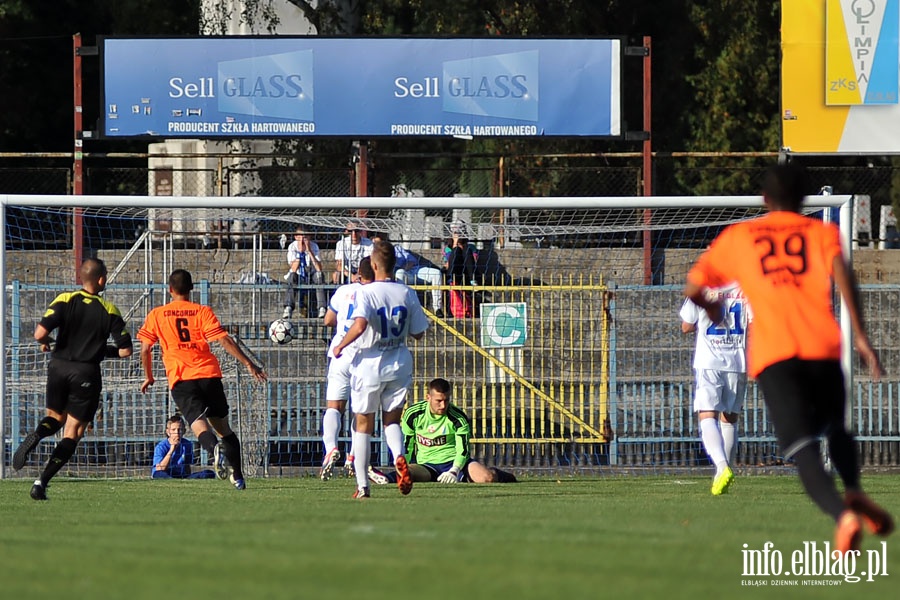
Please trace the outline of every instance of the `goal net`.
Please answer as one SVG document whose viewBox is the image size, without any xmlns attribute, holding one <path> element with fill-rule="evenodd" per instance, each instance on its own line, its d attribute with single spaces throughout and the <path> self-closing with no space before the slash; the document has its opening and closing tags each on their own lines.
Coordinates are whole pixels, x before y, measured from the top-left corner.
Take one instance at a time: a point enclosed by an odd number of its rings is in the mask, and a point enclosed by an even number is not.
<svg viewBox="0 0 900 600">
<path fill-rule="evenodd" d="M 189 269 L 195 280 L 194 300 L 211 306 L 234 337 L 267 368 L 269 382 L 254 383 L 227 353 L 219 351 L 233 424 L 244 447 L 245 472 L 250 476 L 285 476 L 315 472 L 322 459 L 321 421 L 325 406 L 326 349 L 333 332 L 323 324 L 318 312 L 337 285 L 332 278 L 347 265 L 336 260 L 335 248 L 351 229 L 386 234 L 413 257 L 405 271 L 432 322 L 424 340 L 411 344 L 415 363 L 411 401 L 423 400 L 428 380 L 441 376 L 454 383 L 453 399 L 472 419 L 474 456 L 490 465 L 530 471 L 594 472 L 612 469 L 658 472 L 707 466 L 692 410 L 692 337 L 680 333 L 681 291 L 687 269 L 723 226 L 761 214 L 761 197 L 543 198 L 421 198 L 402 193 L 390 198 L 138 197 L 2 196 L 5 241 L 1 268 L 6 294 L 2 321 L 5 359 L 0 410 L 4 446 L 3 475 L 34 477 L 44 465 L 58 438 L 44 439 L 21 472 L 10 469 L 12 452 L 43 416 L 47 358 L 32 340 L 35 325 L 56 294 L 77 288 L 74 271 L 79 257 L 99 256 L 111 272 L 105 296 L 120 308 L 134 337 L 149 310 L 168 301 L 166 278 L 175 267 Z M 138 391 L 143 375 L 136 352 L 133 358 L 103 362 L 104 388 L 100 412 L 64 472 L 72 476 L 139 477 L 150 475 L 154 445 L 164 438 L 166 418 L 177 411 L 165 387 L 158 355 L 155 369 L 160 380 L 145 396 Z M 780 460 L 759 392 L 752 386 L 739 427 L 738 464 L 776 464 Z M 287 283 L 287 247 L 300 229 L 318 244 L 324 276 Z M 849 224 L 849 196 L 808 197 L 806 210 L 832 219 L 842 209 L 841 224 Z M 289 345 L 277 345 L 267 338 L 268 323 L 282 316 L 289 304 L 296 337 Z M 374 463 L 391 464 L 387 449 L 376 433 Z M 197 469 L 211 461 L 195 441 Z M 343 417 L 341 446 L 349 446 L 349 418 Z M 473 251 L 451 252 L 453 243 Z"/>
</svg>

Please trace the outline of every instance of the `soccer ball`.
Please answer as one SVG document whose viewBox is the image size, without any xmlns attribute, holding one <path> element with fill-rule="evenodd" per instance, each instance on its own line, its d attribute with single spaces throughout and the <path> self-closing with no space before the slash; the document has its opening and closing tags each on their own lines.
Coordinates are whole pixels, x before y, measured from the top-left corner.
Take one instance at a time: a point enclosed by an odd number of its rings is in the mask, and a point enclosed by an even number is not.
<svg viewBox="0 0 900 600">
<path fill-rule="evenodd" d="M 292 323 L 286 319 L 277 319 L 270 324 L 268 331 L 270 339 L 277 344 L 281 345 L 290 343 L 292 341 L 294 334 L 294 329 Z"/>
</svg>

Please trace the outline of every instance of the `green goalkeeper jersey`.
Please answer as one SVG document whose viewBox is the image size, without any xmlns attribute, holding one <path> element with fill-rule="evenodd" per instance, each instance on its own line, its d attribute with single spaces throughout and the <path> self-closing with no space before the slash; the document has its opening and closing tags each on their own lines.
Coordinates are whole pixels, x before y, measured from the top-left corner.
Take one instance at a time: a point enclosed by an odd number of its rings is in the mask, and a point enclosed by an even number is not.
<svg viewBox="0 0 900 600">
<path fill-rule="evenodd" d="M 422 464 L 442 464 L 452 462 L 455 468 L 462 469 L 469 460 L 470 452 L 469 441 L 471 434 L 471 426 L 468 418 L 464 412 L 453 404 L 449 404 L 445 415 L 432 415 L 427 400 L 415 403 L 404 412 L 401 424 L 406 440 L 407 455 L 410 462 Z"/>
</svg>

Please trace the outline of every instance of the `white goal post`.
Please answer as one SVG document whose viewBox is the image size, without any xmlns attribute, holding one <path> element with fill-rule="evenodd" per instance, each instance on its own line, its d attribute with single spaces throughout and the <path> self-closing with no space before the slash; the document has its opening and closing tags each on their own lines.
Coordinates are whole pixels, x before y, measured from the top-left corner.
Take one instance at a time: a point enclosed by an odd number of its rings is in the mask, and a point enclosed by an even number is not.
<svg viewBox="0 0 900 600">
<path fill-rule="evenodd" d="M 762 213 L 762 196 L 632 197 L 549 197 L 535 198 L 503 197 L 298 197 L 175 197 L 0 195 L 0 220 L 6 239 L 0 259 L 0 278 L 4 285 L 4 302 L 0 303 L 0 329 L 5 359 L 0 365 L 0 439 L 4 453 L 10 455 L 15 448 L 17 432 L 9 432 L 10 296 L 12 292 L 9 261 L 10 247 L 22 252 L 10 238 L 10 209 L 71 218 L 74 208 L 95 219 L 127 220 L 152 222 L 158 211 L 166 211 L 170 230 L 160 232 L 151 226 L 144 235 L 150 249 L 155 235 L 172 234 L 171 220 L 185 219 L 184 236 L 209 232 L 199 224 L 226 220 L 252 224 L 243 234 L 225 230 L 227 236 L 244 235 L 264 222 L 280 224 L 269 233 L 291 234 L 294 226 L 310 226 L 319 231 L 341 231 L 350 219 L 370 231 L 389 232 L 394 242 L 417 249 L 413 242 L 427 246 L 427 240 L 447 237 L 452 227 L 461 225 L 474 240 L 502 239 L 508 247 L 526 247 L 530 250 L 562 251 L 579 243 L 582 254 L 564 260 L 577 261 L 593 248 L 590 239 L 605 240 L 598 245 L 610 245 L 611 236 L 633 234 L 647 229 L 657 232 L 676 230 L 715 229 Z M 845 252 L 850 255 L 853 196 L 847 195 L 807 196 L 804 211 L 838 209 Z M 536 394 L 547 402 L 549 418 L 561 420 L 578 412 L 559 397 L 553 385 Z M 852 373 L 849 322 L 842 304 L 841 318 L 844 341 L 842 362 L 848 375 Z M 67 260 L 56 284 L 70 283 L 75 261 Z M 578 413 L 572 422 L 596 432 L 603 428 Z M 471 352 L 499 365 L 495 353 L 469 346 Z M 512 292 L 512 284 L 494 282 L 494 287 L 501 293 Z M 40 381 L 35 364 L 30 365 L 31 386 Z M 542 433 L 538 438 L 549 443 L 557 441 L 552 434 Z M 6 458 L 0 459 L 0 479 L 6 477 Z M 533 349 L 535 356 L 551 347 L 550 343 Z M 545 285 L 529 278 L 527 286 Z M 35 321 L 39 315 L 16 315 Z M 507 372 L 519 363 L 510 359 Z M 136 241 L 128 256 L 138 253 Z M 617 279 L 610 275 L 604 276 L 604 282 Z M 466 331 L 459 325 L 457 338 Z M 32 227 L 39 231 L 39 218 Z M 284 254 L 281 248 L 276 250 L 279 258 Z M 324 372 L 314 375 L 324 380 Z M 694 246 L 693 255 L 702 249 Z M 195 273 L 195 281 L 204 275 Z M 485 429 L 491 425 L 487 417 Z"/>
</svg>

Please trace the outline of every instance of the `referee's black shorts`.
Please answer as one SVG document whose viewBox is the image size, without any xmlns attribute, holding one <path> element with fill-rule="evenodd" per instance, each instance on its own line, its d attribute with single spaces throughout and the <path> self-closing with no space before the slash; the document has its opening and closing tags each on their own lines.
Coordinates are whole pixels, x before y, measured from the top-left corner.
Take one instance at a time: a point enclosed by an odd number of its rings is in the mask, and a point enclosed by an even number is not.
<svg viewBox="0 0 900 600">
<path fill-rule="evenodd" d="M 202 416 L 218 418 L 228 417 L 229 409 L 221 378 L 202 378 L 204 379 L 184 380 L 177 382 L 171 389 L 171 393 L 177 407 L 187 421 L 189 425 Z"/>
<path fill-rule="evenodd" d="M 804 360 L 793 358 L 771 365 L 762 371 L 757 378 L 765 399 L 781 451 L 787 459 L 801 448 L 833 430 L 844 429 L 845 401 L 844 376 L 839 360 Z"/>
<path fill-rule="evenodd" d="M 82 422 L 91 422 L 98 410 L 102 388 L 102 378 L 100 365 L 96 363 L 71 361 L 57 358 L 49 360 L 46 390 L 46 407 L 56 412 L 69 414 Z"/>
</svg>

